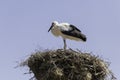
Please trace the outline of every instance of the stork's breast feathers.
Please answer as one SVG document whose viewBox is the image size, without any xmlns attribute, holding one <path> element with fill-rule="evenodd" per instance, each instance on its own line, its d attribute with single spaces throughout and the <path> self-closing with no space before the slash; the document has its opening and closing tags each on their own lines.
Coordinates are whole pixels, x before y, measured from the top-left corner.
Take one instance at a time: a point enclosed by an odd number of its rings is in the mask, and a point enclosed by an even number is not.
<svg viewBox="0 0 120 80">
<path fill-rule="evenodd" d="M 51 31 L 53 35 L 57 37 L 60 36 L 61 32 L 60 31 L 57 27 L 54 27 Z"/>
</svg>

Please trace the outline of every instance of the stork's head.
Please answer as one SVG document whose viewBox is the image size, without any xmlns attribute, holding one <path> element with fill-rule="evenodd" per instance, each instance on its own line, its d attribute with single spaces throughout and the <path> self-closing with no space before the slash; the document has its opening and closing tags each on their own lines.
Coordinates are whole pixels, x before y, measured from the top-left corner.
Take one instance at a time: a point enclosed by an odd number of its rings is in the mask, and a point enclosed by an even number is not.
<svg viewBox="0 0 120 80">
<path fill-rule="evenodd" d="M 48 32 L 56 25 L 59 23 L 57 21 L 53 21 L 50 28 L 49 28 Z"/>
</svg>

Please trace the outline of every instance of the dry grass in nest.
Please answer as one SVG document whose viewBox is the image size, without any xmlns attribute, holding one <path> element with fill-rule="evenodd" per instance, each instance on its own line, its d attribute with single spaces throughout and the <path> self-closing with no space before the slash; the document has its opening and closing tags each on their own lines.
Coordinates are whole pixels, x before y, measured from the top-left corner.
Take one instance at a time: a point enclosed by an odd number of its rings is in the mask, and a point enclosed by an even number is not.
<svg viewBox="0 0 120 80">
<path fill-rule="evenodd" d="M 33 73 L 35 78 L 38 80 L 113 80 L 115 79 L 112 73 L 108 68 L 109 64 L 103 60 L 99 58 L 100 57 L 94 55 L 90 53 L 83 53 L 79 51 L 75 51 L 70 49 L 65 51 L 61 49 L 57 49 L 59 50 L 54 50 L 38 51 L 30 56 L 25 62 L 25 65 L 27 65 Z"/>
</svg>

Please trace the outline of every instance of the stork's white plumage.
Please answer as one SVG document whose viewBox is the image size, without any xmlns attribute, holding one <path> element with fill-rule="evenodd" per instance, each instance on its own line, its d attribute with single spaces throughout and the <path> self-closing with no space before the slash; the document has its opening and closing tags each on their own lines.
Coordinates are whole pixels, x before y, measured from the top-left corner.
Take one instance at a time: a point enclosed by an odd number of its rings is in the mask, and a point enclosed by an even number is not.
<svg viewBox="0 0 120 80">
<path fill-rule="evenodd" d="M 87 39 L 85 35 L 83 34 L 82 33 L 79 29 L 75 27 L 75 26 L 68 23 L 58 23 L 57 21 L 53 21 L 55 22 L 52 22 L 52 24 L 48 31 L 48 33 L 51 29 L 52 34 L 57 37 L 60 36 L 63 38 L 64 44 L 64 49 L 65 51 L 67 46 L 66 43 L 66 39 L 76 40 L 77 41 L 81 41 L 85 42 Z"/>
</svg>

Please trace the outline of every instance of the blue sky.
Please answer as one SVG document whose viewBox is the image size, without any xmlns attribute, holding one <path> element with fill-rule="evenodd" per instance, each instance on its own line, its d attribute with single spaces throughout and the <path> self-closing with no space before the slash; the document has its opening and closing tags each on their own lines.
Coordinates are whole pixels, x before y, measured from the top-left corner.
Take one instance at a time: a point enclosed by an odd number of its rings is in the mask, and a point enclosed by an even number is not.
<svg viewBox="0 0 120 80">
<path fill-rule="evenodd" d="M 47 0 L 49 1 L 41 0 L 0 0 L 0 55 L 1 53 L 0 60 L 0 79 L 5 80 L 28 80 L 28 79 L 33 76 L 28 75 L 24 75 L 25 72 L 28 72 L 28 69 L 24 68 L 20 68 L 14 69 L 14 67 L 18 64 L 17 61 L 19 62 L 25 59 L 32 53 L 37 49 L 54 49 L 63 48 L 63 43 L 61 38 L 57 38 L 52 35 L 52 34 L 47 32 L 50 26 L 52 21 L 56 20 L 59 22 L 67 22 L 73 24 L 79 28 L 87 37 L 88 38 L 86 43 L 79 42 L 68 40 L 67 39 L 68 48 L 79 49 L 84 52 L 91 52 L 96 55 L 100 55 L 99 56 L 107 61 L 111 62 L 110 68 L 118 79 L 120 79 L 119 69 L 120 67 L 119 60 L 120 62 L 120 42 L 119 44 L 120 38 L 120 0 L 58 0 Z"/>
</svg>

